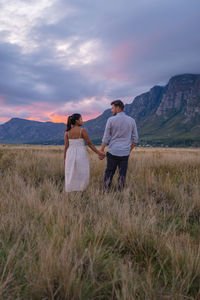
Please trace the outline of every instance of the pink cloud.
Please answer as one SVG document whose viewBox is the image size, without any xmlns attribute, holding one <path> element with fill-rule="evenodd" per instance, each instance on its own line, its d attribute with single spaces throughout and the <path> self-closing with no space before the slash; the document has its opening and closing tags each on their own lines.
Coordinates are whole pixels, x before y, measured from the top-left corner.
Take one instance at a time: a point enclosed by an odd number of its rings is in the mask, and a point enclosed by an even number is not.
<svg viewBox="0 0 200 300">
<path fill-rule="evenodd" d="M 102 72 L 102 76 L 107 79 L 110 80 L 118 81 L 123 82 L 128 82 L 133 81 L 133 76 L 128 73 L 127 70 L 127 66 L 135 60 L 137 60 L 138 55 L 140 55 L 141 50 L 141 46 L 137 44 L 137 45 L 133 43 L 134 42 L 128 40 L 123 42 L 117 46 L 112 49 L 110 53 L 110 62 Z"/>
<path fill-rule="evenodd" d="M 84 70 L 84 76 L 87 75 L 89 79 L 94 80 L 108 80 L 120 82 L 130 82 L 131 78 L 126 71 L 126 67 L 130 62 L 134 55 L 134 52 L 136 48 L 132 41 L 126 41 L 111 49 L 111 50 L 104 53 L 105 57 L 104 64 L 102 65 L 98 65 L 98 73 L 97 71 L 97 67 L 96 65 L 88 67 L 87 70 Z"/>
<path fill-rule="evenodd" d="M 113 49 L 111 54 L 114 61 L 114 62 L 119 64 L 123 66 L 129 61 L 132 55 L 134 46 L 133 47 L 133 43 L 130 41 L 126 41 L 120 44 L 116 47 Z"/>
<path fill-rule="evenodd" d="M 10 118 L 4 117 L 0 117 L 0 124 L 7 122 Z"/>
</svg>

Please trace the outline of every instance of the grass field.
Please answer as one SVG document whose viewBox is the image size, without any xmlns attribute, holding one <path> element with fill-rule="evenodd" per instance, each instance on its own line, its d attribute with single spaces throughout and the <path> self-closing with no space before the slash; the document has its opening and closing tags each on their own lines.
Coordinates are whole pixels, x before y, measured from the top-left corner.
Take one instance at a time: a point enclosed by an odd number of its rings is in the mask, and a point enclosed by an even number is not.
<svg viewBox="0 0 200 300">
<path fill-rule="evenodd" d="M 91 178 L 89 188 L 82 193 L 65 193 L 64 184 L 63 146 L 14 146 L 0 145 L 0 212 L 1 216 L 0 229 L 0 299 L 119 299 L 163 300 L 168 299 L 200 299 L 200 149 L 186 149 L 136 148 L 130 156 L 126 187 L 122 193 L 114 191 L 102 194 L 102 181 L 106 161 L 99 161 L 95 154 L 89 152 L 91 169 Z"/>
</svg>

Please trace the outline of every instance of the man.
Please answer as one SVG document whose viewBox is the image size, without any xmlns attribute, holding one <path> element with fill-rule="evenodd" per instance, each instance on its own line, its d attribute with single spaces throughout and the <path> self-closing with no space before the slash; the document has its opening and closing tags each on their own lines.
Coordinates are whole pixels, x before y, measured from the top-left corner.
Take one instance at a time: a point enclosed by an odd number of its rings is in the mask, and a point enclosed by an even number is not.
<svg viewBox="0 0 200 300">
<path fill-rule="evenodd" d="M 103 152 L 108 142 L 109 142 L 109 146 L 107 154 L 107 166 L 105 171 L 104 180 L 104 189 L 110 190 L 111 186 L 113 177 L 118 166 L 119 171 L 118 182 L 118 190 L 120 190 L 124 187 L 125 183 L 126 176 L 128 164 L 128 160 L 130 153 L 133 149 L 138 141 L 138 136 L 136 124 L 134 119 L 128 116 L 123 112 L 124 108 L 124 103 L 120 100 L 116 100 L 111 103 L 112 107 L 111 110 L 114 116 L 109 118 L 107 121 L 105 130 L 104 135 L 102 140 L 101 151 Z"/>
</svg>

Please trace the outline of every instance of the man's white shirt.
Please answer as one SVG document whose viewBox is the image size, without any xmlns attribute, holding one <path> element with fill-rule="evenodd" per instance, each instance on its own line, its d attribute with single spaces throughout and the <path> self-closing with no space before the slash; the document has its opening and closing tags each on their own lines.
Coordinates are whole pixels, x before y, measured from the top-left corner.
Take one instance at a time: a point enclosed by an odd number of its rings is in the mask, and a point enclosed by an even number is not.
<svg viewBox="0 0 200 300">
<path fill-rule="evenodd" d="M 137 143 L 138 141 L 138 135 L 137 128 L 135 120 L 131 117 L 126 115 L 124 112 L 119 112 L 121 113 L 118 113 L 114 116 L 110 117 L 107 121 L 102 142 L 107 143 L 109 143 L 108 152 L 112 154 L 112 155 L 121 156 L 127 156 L 130 154 L 130 150 L 132 142 Z"/>
</svg>

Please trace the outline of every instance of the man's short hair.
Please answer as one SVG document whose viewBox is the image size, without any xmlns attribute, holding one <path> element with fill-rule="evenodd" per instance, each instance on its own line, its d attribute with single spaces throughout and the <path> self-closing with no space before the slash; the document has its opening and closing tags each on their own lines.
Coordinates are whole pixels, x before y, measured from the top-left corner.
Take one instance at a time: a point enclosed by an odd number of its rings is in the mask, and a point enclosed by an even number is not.
<svg viewBox="0 0 200 300">
<path fill-rule="evenodd" d="M 112 102 L 111 103 L 112 106 L 113 104 L 116 108 L 118 106 L 122 111 L 124 108 L 124 104 L 121 100 L 117 99 L 119 100 L 115 100 Z"/>
</svg>

